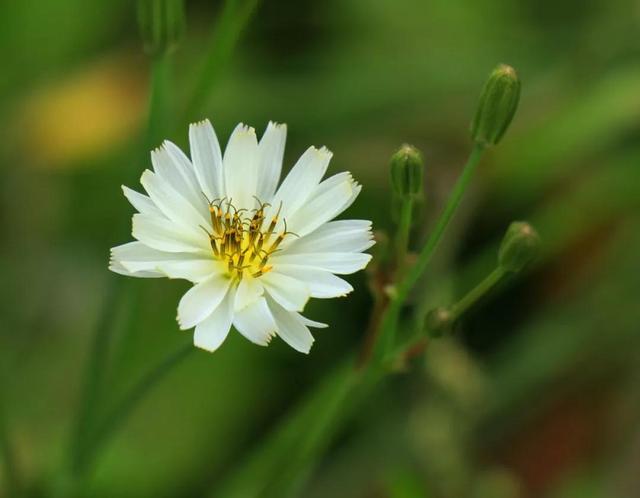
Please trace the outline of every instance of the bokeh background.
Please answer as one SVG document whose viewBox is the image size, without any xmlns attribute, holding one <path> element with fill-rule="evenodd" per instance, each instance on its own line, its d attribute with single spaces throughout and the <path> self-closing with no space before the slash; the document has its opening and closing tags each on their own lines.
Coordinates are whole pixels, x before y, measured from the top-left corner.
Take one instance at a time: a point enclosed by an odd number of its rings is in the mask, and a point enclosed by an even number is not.
<svg viewBox="0 0 640 498">
<path fill-rule="evenodd" d="M 423 359 L 376 391 L 349 420 L 296 493 L 305 497 L 631 498 L 640 496 L 640 42 L 640 4 L 627 0 L 379 0 L 260 1 L 229 56 L 217 68 L 202 102 L 186 119 L 211 118 L 223 142 L 239 120 L 263 131 L 269 119 L 288 123 L 287 168 L 309 144 L 328 146 L 335 153 L 331 171 L 351 170 L 365 189 L 347 216 L 371 218 L 377 231 L 392 231 L 387 159 L 403 141 L 423 149 L 427 167 L 425 194 L 414 236 L 418 243 L 437 214 L 470 149 L 468 125 L 485 77 L 498 62 L 513 64 L 523 81 L 521 106 L 503 142 L 485 156 L 475 181 L 425 280 L 418 305 L 422 309 L 453 302 L 493 268 L 500 239 L 510 221 L 524 218 L 536 226 L 544 242 L 541 257 L 525 276 L 506 284 L 466 315 L 454 336 L 432 343 Z M 121 194 L 120 184 L 134 182 L 148 163 L 145 140 L 149 66 L 138 36 L 133 1 L 26 0 L 0 3 L 0 276 L 0 344 L 1 402 L 16 465 L 29 496 L 51 496 L 67 451 L 92 335 L 116 275 L 107 272 L 108 248 L 127 241 L 131 209 Z M 371 302 L 364 273 L 349 278 L 357 290 L 348 299 L 311 302 L 308 315 L 332 326 L 317 332 L 311 355 L 303 356 L 275 340 L 268 349 L 258 348 L 234 333 L 217 353 L 194 353 L 154 389 L 100 456 L 85 489 L 88 497 L 218 496 L 217 491 L 282 417 L 346 355 L 360 346 Z M 117 309 L 115 341 L 106 367 L 107 405 L 124 393 L 147 367 L 189 339 L 175 324 L 175 308 L 187 282 L 132 279 L 120 288 L 126 295 Z M 188 141 L 183 109 L 210 48 L 211 32 L 220 29 L 222 2 L 187 1 L 188 31 L 173 59 L 172 110 L 165 136 L 183 147 Z M 0 496 L 8 496 L 7 477 L 0 473 Z"/>
</svg>

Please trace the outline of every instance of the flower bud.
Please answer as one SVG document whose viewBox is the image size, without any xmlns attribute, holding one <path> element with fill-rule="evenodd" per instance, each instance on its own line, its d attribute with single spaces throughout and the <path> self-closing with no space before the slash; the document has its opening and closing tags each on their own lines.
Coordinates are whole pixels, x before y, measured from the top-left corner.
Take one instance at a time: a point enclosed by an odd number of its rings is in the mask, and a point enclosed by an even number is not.
<svg viewBox="0 0 640 498">
<path fill-rule="evenodd" d="M 412 146 L 405 144 L 391 157 L 391 182 L 394 193 L 402 198 L 406 196 L 415 197 L 422 193 L 423 183 L 423 161 L 422 156 L 419 150 Z"/>
<path fill-rule="evenodd" d="M 502 269 L 508 272 L 519 272 L 529 263 L 533 260 L 539 251 L 540 241 L 539 235 L 531 225 L 525 222 L 513 222 L 509 227 L 504 237 L 499 250 L 499 264 Z"/>
<path fill-rule="evenodd" d="M 471 125 L 471 132 L 472 138 L 476 143 L 486 146 L 498 144 L 511 122 L 518 105 L 521 85 L 515 70 L 507 65 L 499 65 L 491 74 L 484 86 L 474 118 Z"/>
<path fill-rule="evenodd" d="M 425 322 L 425 328 L 428 334 L 432 337 L 441 337 L 452 329 L 454 321 L 454 317 L 449 309 L 443 307 L 439 307 L 432 310 L 426 315 Z"/>
<path fill-rule="evenodd" d="M 177 47 L 185 28 L 185 21 L 184 0 L 138 0 L 138 24 L 145 51 L 152 55 L 160 55 L 169 53 Z"/>
</svg>

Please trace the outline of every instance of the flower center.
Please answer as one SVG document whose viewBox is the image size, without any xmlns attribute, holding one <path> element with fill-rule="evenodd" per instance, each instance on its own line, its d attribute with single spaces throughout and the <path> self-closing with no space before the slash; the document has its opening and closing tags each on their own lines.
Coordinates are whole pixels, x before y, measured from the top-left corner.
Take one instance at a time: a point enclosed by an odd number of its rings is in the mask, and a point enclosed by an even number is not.
<svg viewBox="0 0 640 498">
<path fill-rule="evenodd" d="M 268 264 L 269 257 L 276 251 L 287 235 L 295 235 L 286 229 L 286 220 L 284 220 L 284 230 L 276 234 L 276 229 L 282 204 L 267 226 L 265 222 L 265 208 L 271 206 L 258 200 L 259 207 L 250 211 L 246 209 L 238 209 L 232 204 L 232 200 L 222 199 L 209 202 L 209 209 L 213 230 L 212 234 L 206 230 L 210 240 L 210 244 L 214 257 L 224 263 L 231 278 L 238 281 L 248 275 L 255 278 L 259 277 L 271 270 L 272 266 Z"/>
</svg>

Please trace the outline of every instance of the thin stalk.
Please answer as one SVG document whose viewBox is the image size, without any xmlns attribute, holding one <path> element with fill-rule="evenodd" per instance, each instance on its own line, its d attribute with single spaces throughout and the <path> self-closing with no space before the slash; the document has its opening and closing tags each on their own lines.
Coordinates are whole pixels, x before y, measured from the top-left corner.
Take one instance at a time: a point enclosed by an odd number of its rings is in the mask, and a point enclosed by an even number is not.
<svg viewBox="0 0 640 498">
<path fill-rule="evenodd" d="M 209 49 L 202 69 L 186 108 L 186 120 L 201 118 L 200 109 L 205 106 L 211 90 L 219 80 L 225 69 L 233 51 L 239 40 L 242 33 L 248 24 L 258 4 L 258 0 L 226 0 L 219 18 L 209 43 Z"/>
<path fill-rule="evenodd" d="M 156 55 L 152 60 L 151 69 L 149 104 L 147 131 L 145 152 L 157 146 L 162 139 L 167 128 L 169 113 L 169 101 L 168 97 L 170 85 L 171 67 L 170 57 L 165 53 Z"/>
<path fill-rule="evenodd" d="M 141 401 L 150 393 L 153 388 L 196 349 L 190 341 L 178 350 L 172 352 L 148 370 L 128 393 L 105 418 L 101 425 L 99 425 L 91 442 L 91 446 L 86 449 L 83 462 L 85 467 L 90 466 L 100 450 L 110 437 L 126 422 L 128 418 Z"/>
<path fill-rule="evenodd" d="M 104 304 L 102 314 L 95 329 L 89 358 L 84 379 L 84 386 L 73 430 L 69 458 L 72 472 L 77 483 L 82 481 L 85 464 L 86 451 L 90 446 L 95 416 L 103 393 L 104 381 L 114 329 L 114 319 L 117 315 L 116 311 L 121 305 L 126 294 L 123 290 L 125 280 L 120 277 L 110 279 L 107 298 Z M 151 71 L 147 135 L 145 139 L 145 150 L 159 139 L 166 123 L 166 118 L 168 113 L 167 98 L 169 91 L 169 77 L 170 73 L 169 60 L 166 55 L 160 55 L 153 59 Z"/>
<path fill-rule="evenodd" d="M 375 356 L 378 361 L 382 361 L 383 357 L 393 348 L 397 326 L 401 309 L 413 289 L 423 274 L 444 233 L 457 209 L 464 194 L 468 187 L 472 177 L 485 149 L 482 145 L 476 144 L 472 150 L 460 176 L 457 181 L 437 222 L 430 236 L 419 254 L 416 264 L 405 274 L 396 288 L 395 293 L 382 323 L 382 328 L 381 340 L 376 352 Z"/>
<path fill-rule="evenodd" d="M 93 336 L 89 359 L 84 376 L 84 386 L 74 426 L 70 451 L 70 462 L 74 471 L 78 470 L 81 465 L 85 446 L 91 430 L 91 426 L 103 388 L 103 381 L 107 368 L 107 364 L 113 322 L 119 302 L 122 289 L 122 278 L 110 278 L 109 281 L 106 300 L 103 306 L 102 313 L 97 325 Z"/>
<path fill-rule="evenodd" d="M 401 276 L 406 263 L 412 220 L 413 204 L 413 200 L 411 197 L 407 197 L 402 200 L 399 222 L 396 237 L 396 253 L 397 257 L 396 262 L 396 278 Z"/>
<path fill-rule="evenodd" d="M 497 267 L 475 287 L 449 309 L 452 315 L 454 321 L 458 319 L 467 311 L 478 302 L 486 295 L 502 280 L 505 275 L 505 271 L 501 267 Z"/>
<path fill-rule="evenodd" d="M 0 459 L 3 464 L 3 470 L 8 496 L 17 497 L 21 495 L 21 484 L 14 449 L 11 443 L 9 433 L 5 408 L 3 399 L 0 399 Z"/>
</svg>

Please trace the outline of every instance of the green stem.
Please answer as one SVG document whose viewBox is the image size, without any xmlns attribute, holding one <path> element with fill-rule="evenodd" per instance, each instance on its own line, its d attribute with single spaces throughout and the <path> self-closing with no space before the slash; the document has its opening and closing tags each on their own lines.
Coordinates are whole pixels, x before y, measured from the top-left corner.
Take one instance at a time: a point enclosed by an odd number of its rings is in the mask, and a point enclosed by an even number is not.
<svg viewBox="0 0 640 498">
<path fill-rule="evenodd" d="M 167 128 L 169 113 L 168 97 L 170 85 L 171 67 L 169 55 L 163 53 L 156 56 L 152 59 L 151 70 L 149 105 L 146 142 L 145 153 L 149 150 L 157 146 L 162 139 Z"/>
<path fill-rule="evenodd" d="M 103 422 L 97 429 L 90 445 L 86 450 L 83 461 L 84 468 L 89 467 L 97 455 L 99 451 L 108 440 L 126 421 L 137 406 L 161 380 L 185 359 L 196 349 L 190 341 L 179 349 L 169 354 L 154 366 L 148 370 L 128 393 L 105 418 Z"/>
<path fill-rule="evenodd" d="M 4 404 L 4 398 L 0 398 L 0 459 L 3 463 L 4 472 L 4 476 L 7 487 L 8 496 L 16 497 L 21 495 L 21 487 L 14 450 L 10 440 L 6 412 Z"/>
<path fill-rule="evenodd" d="M 454 321 L 458 319 L 467 311 L 479 301 L 487 294 L 502 280 L 505 275 L 505 271 L 501 267 L 497 267 L 475 287 L 456 303 L 449 308 Z"/>
<path fill-rule="evenodd" d="M 438 220 L 431 234 L 419 255 L 416 264 L 404 276 L 396 288 L 395 292 L 382 324 L 382 332 L 375 356 L 378 363 L 382 361 L 386 353 L 392 350 L 395 340 L 395 336 L 401 309 L 413 289 L 423 274 L 435 250 L 459 205 L 485 149 L 482 145 L 476 144 L 472 150 L 460 176 L 457 181 Z"/>
<path fill-rule="evenodd" d="M 122 278 L 110 278 L 108 288 L 106 301 L 103 306 L 102 313 L 93 336 L 89 360 L 86 367 L 84 387 L 76 418 L 70 451 L 70 457 L 72 468 L 75 473 L 81 466 L 84 451 L 91 429 L 91 425 L 100 398 L 102 393 L 103 381 L 106 371 L 109 352 L 109 346 L 113 324 L 122 289 Z"/>
<path fill-rule="evenodd" d="M 210 41 L 208 53 L 201 72 L 186 108 L 186 116 L 188 120 L 201 119 L 201 108 L 205 106 L 211 90 L 220 78 L 242 33 L 248 24 L 258 4 L 258 0 L 226 0 Z"/>
<path fill-rule="evenodd" d="M 406 263 L 412 218 L 413 204 L 413 200 L 410 196 L 402 199 L 402 202 L 400 216 L 396 238 L 396 252 L 397 256 L 396 265 L 396 273 L 397 277 L 402 275 L 403 269 Z"/>
</svg>

